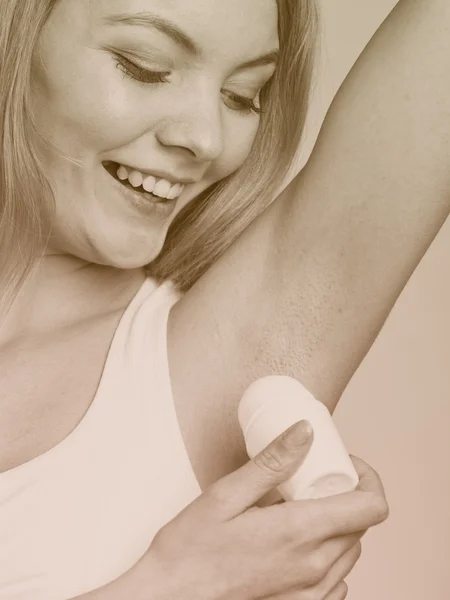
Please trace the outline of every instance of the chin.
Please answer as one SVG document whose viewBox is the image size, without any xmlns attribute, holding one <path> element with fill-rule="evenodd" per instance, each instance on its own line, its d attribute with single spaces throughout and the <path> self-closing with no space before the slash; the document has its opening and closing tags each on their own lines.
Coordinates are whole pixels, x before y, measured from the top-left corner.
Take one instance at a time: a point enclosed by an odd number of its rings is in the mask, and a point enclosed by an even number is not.
<svg viewBox="0 0 450 600">
<path fill-rule="evenodd" d="M 128 248 L 102 249 L 97 258 L 91 261 L 107 266 L 125 270 L 144 268 L 155 259 L 161 252 L 163 244 L 154 245 L 138 248 Z"/>
<path fill-rule="evenodd" d="M 123 270 L 128 270 L 144 268 L 159 255 L 163 247 L 165 239 L 165 232 L 156 234 L 152 232 L 144 233 L 128 232 L 122 231 L 120 235 L 106 237 L 104 231 L 102 237 L 92 234 L 83 245 L 65 244 L 58 244 L 63 251 L 87 262 Z"/>
</svg>

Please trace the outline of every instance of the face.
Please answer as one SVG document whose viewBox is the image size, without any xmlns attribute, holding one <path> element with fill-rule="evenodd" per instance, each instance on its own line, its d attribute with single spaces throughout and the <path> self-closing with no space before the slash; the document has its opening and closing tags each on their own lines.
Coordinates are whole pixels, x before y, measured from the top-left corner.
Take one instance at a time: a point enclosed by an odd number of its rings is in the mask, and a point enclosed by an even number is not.
<svg viewBox="0 0 450 600">
<path fill-rule="evenodd" d="M 274 59 L 278 45 L 276 0 L 59 0 L 42 33 L 34 57 L 32 87 L 33 110 L 38 128 L 49 142 L 42 150 L 44 168 L 55 195 L 57 215 L 51 249 L 69 253 L 89 261 L 124 268 L 140 267 L 152 261 L 161 250 L 169 226 L 180 209 L 207 188 L 237 170 L 248 156 L 259 125 L 259 92 L 275 72 Z M 76 160 L 64 159 L 51 146 Z"/>
</svg>

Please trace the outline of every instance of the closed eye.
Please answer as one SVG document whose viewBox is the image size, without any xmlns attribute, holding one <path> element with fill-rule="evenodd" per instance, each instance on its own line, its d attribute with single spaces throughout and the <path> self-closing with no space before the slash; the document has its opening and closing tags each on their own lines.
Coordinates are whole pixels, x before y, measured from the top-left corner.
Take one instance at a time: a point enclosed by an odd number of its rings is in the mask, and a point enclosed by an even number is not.
<svg viewBox="0 0 450 600">
<path fill-rule="evenodd" d="M 261 115 L 262 111 L 261 107 L 256 105 L 254 99 L 239 95 L 233 92 L 224 90 L 223 93 L 226 99 L 227 106 L 233 110 L 239 110 L 247 114 L 253 112 Z"/>
<path fill-rule="evenodd" d="M 127 77 L 144 84 L 155 84 L 170 83 L 170 71 L 153 71 L 141 66 L 118 53 L 114 53 L 114 58 L 116 65 Z M 245 114 L 253 113 L 258 114 L 262 114 L 262 109 L 256 104 L 254 99 L 244 96 L 235 93 L 224 89 L 222 93 L 225 97 L 225 104 L 232 110 L 239 111 Z"/>
<path fill-rule="evenodd" d="M 119 54 L 115 53 L 114 55 L 117 68 L 118 68 L 130 78 L 145 84 L 169 83 L 170 71 L 153 71 L 143 67 L 131 61 Z"/>
</svg>

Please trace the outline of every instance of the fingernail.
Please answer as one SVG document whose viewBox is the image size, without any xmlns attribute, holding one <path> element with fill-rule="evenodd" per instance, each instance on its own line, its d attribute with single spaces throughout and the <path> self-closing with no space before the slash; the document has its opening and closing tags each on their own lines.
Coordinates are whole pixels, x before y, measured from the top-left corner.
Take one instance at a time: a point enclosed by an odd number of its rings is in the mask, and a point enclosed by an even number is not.
<svg viewBox="0 0 450 600">
<path fill-rule="evenodd" d="M 289 448 L 295 449 L 300 447 L 307 443 L 311 436 L 313 430 L 310 422 L 306 420 L 301 420 L 303 421 L 298 422 L 292 426 L 281 435 L 282 439 L 285 446 Z"/>
</svg>

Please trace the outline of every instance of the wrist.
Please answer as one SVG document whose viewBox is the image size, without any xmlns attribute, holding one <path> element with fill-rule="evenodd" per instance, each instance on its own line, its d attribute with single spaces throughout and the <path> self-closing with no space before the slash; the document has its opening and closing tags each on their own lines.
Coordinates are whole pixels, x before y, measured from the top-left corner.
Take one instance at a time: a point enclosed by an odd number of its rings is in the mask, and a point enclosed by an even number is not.
<svg viewBox="0 0 450 600">
<path fill-rule="evenodd" d="M 131 598 L 134 600 L 172 600 L 176 598 L 182 599 L 182 586 L 180 582 L 179 574 L 164 568 L 163 564 L 152 556 L 148 551 L 145 556 L 127 573 L 123 577 L 121 583 L 122 588 L 121 591 L 122 594 L 121 599 L 126 598 Z"/>
<path fill-rule="evenodd" d="M 180 561 L 162 561 L 149 555 L 142 561 L 142 565 L 137 565 L 138 570 L 142 567 L 142 574 L 137 571 L 134 575 L 136 590 L 136 596 L 133 596 L 133 600 L 188 600 L 222 600 L 228 597 L 222 588 L 220 575 L 217 571 L 215 577 L 214 570 L 205 560 L 200 563 L 196 559 L 185 557 Z"/>
<path fill-rule="evenodd" d="M 73 600 L 123 600 L 129 598 L 135 600 L 172 600 L 175 598 L 184 598 L 179 594 L 181 586 L 178 585 L 177 578 L 171 574 L 166 573 L 162 568 L 159 568 L 157 562 L 153 560 L 146 554 L 139 562 L 128 571 L 113 581 L 102 587 L 72 599 Z"/>
</svg>

